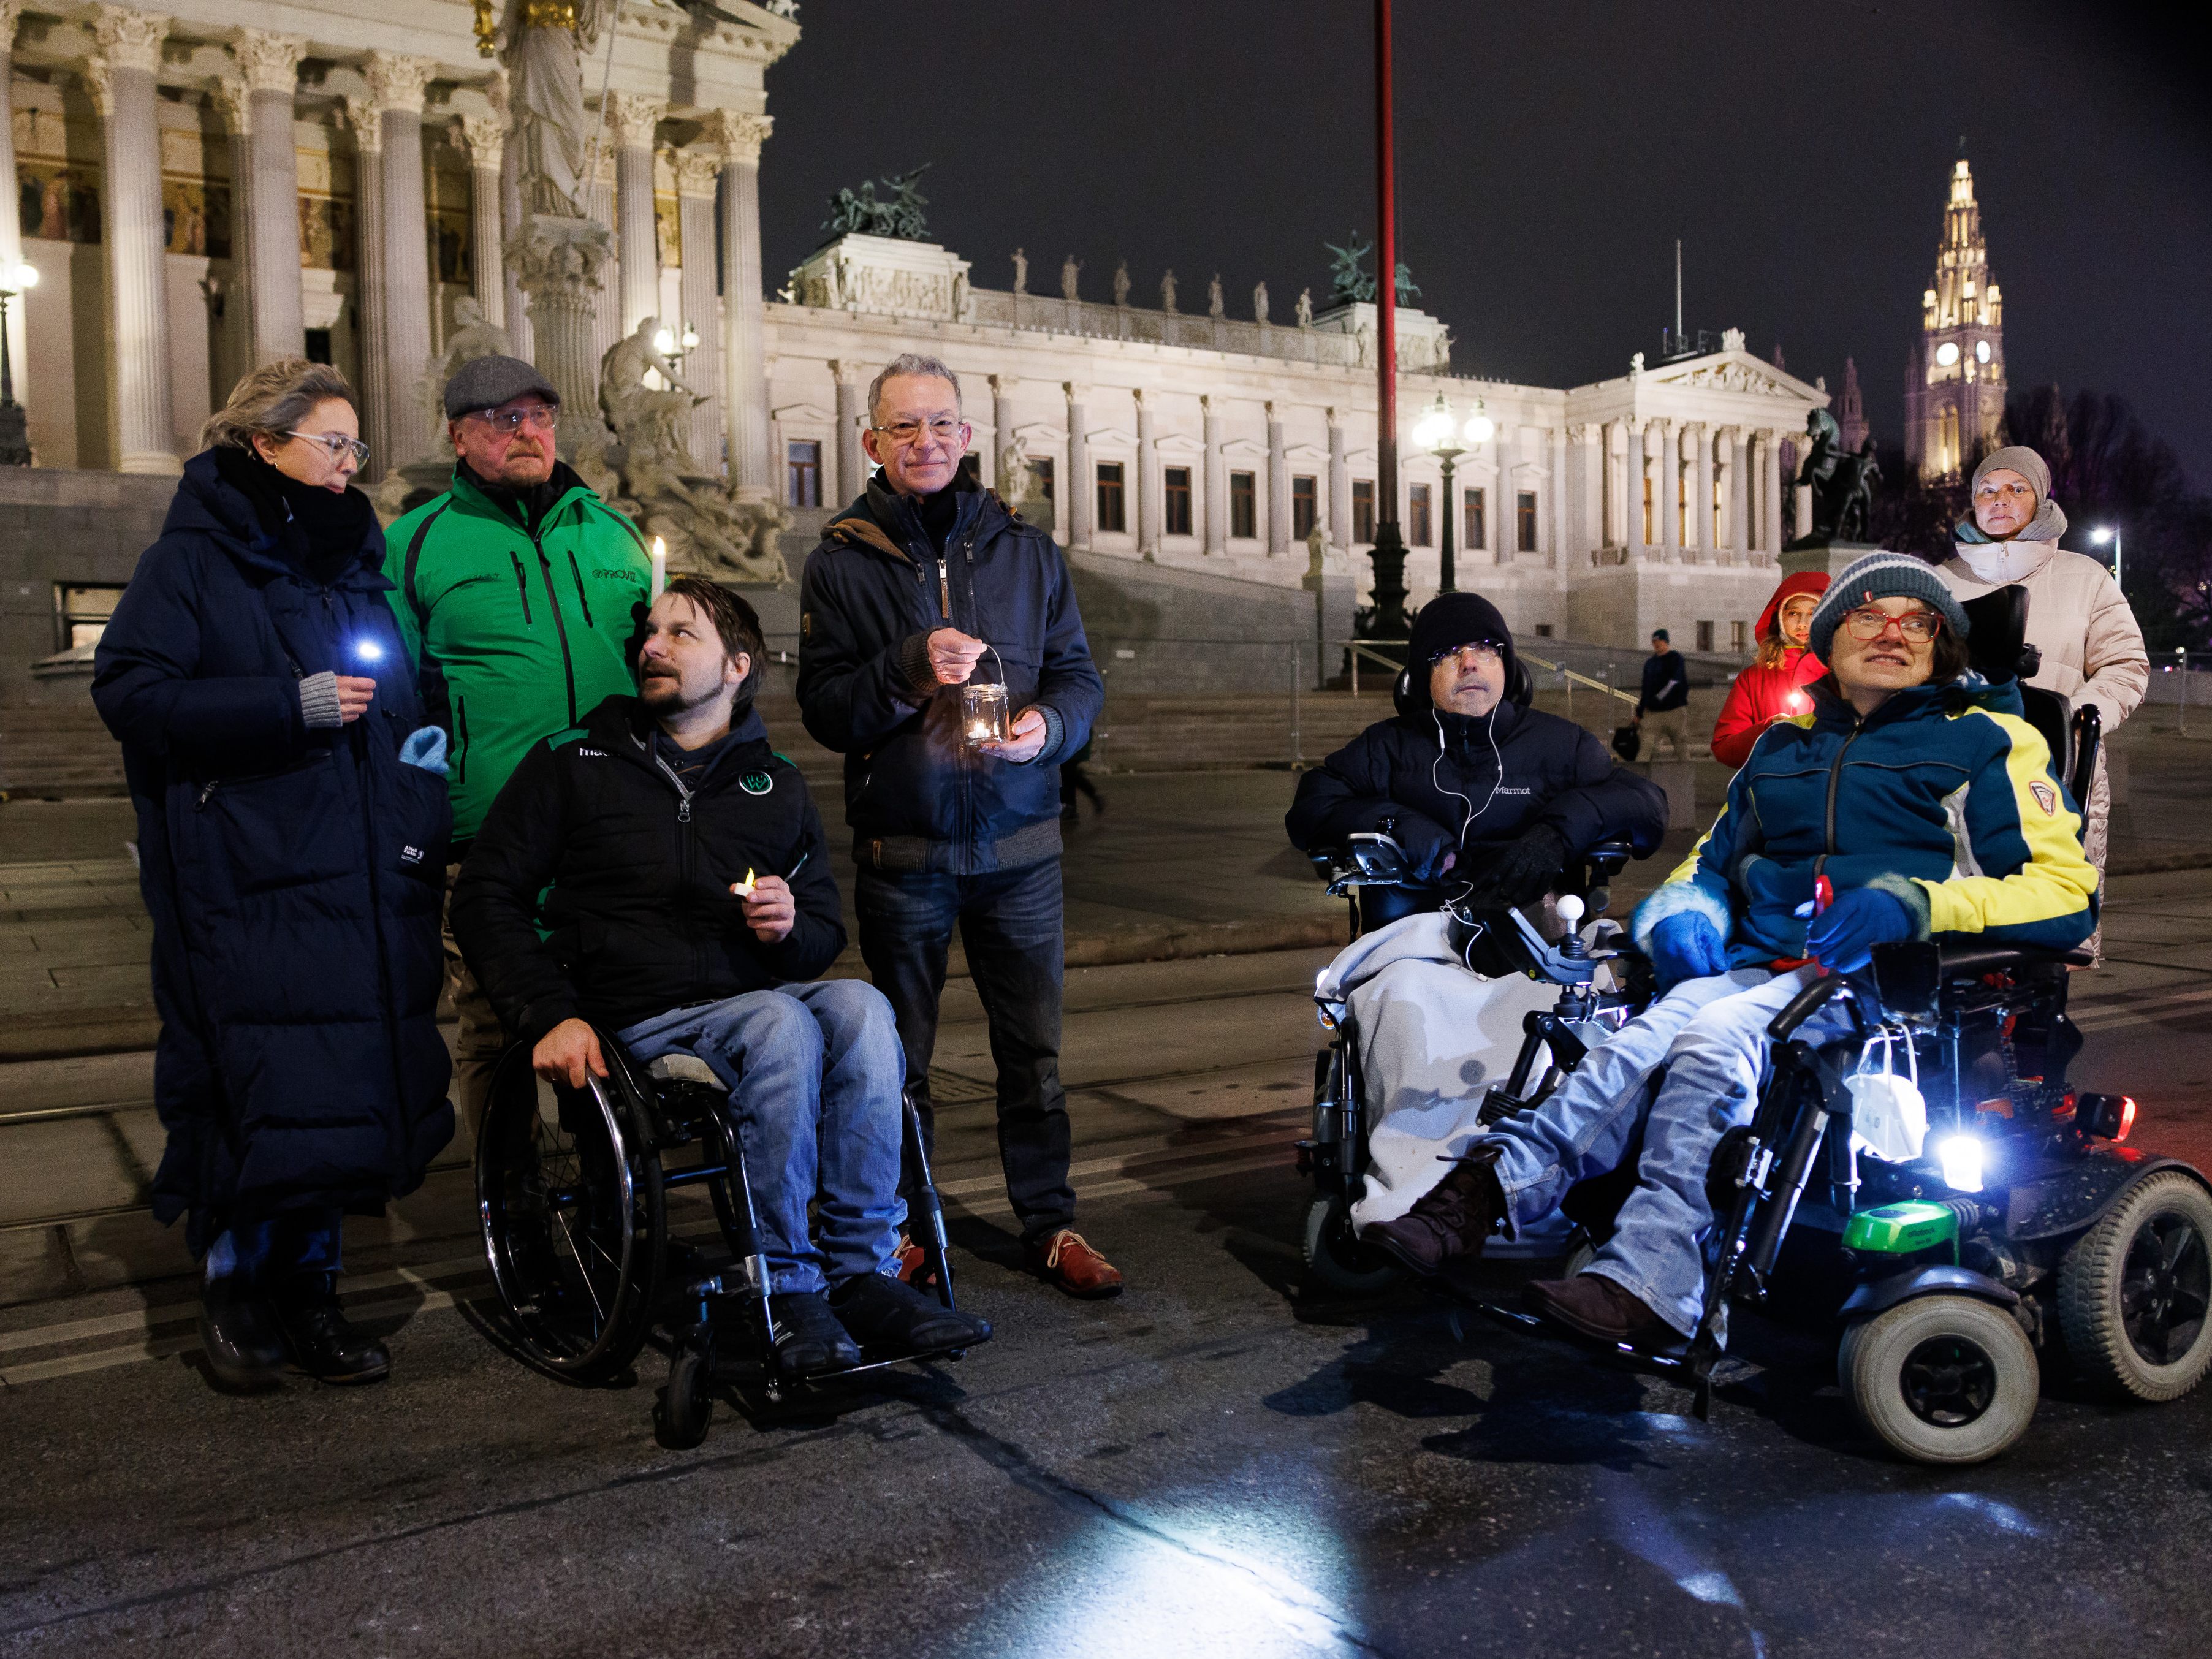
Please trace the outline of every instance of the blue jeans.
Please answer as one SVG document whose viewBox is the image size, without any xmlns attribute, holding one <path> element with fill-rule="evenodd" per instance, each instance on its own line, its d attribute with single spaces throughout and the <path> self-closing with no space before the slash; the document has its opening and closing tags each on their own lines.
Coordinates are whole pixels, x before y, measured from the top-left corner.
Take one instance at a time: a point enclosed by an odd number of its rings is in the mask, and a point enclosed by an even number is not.
<svg viewBox="0 0 2212 1659">
<path fill-rule="evenodd" d="M 897 1194 L 902 1134 L 902 1058 L 890 1006 L 872 988 L 855 979 L 791 984 L 670 1012 L 623 1030 L 618 1038 L 640 1062 L 681 1050 L 704 1060 L 730 1089 L 729 1114 L 744 1153 L 773 1291 L 821 1292 L 829 1283 L 891 1269 L 905 1203 Z M 817 1238 L 809 1237 L 808 1205 L 817 1198 Z"/>
<path fill-rule="evenodd" d="M 854 892 L 860 949 L 872 981 L 891 1001 L 927 1146 L 933 1152 L 933 1111 L 927 1083 L 951 934 L 957 924 L 976 993 L 987 1015 L 995 1069 L 998 1142 L 1010 1200 L 1025 1240 L 1039 1240 L 1073 1221 L 1075 1200 L 1069 1177 L 1071 1133 L 1059 1068 L 1062 1005 L 1064 932 L 1060 862 L 1054 857 L 1018 869 L 978 875 L 860 870 Z"/>
<path fill-rule="evenodd" d="M 1641 1123 L 1645 1133 L 1638 1185 L 1619 1213 L 1616 1231 L 1588 1269 L 1620 1283 L 1685 1336 L 1693 1331 L 1703 1308 L 1704 1239 L 1714 1221 L 1704 1189 L 1707 1164 L 1721 1134 L 1753 1116 L 1767 1057 L 1766 1024 L 1814 976 L 1809 968 L 1781 975 L 1747 969 L 1680 984 L 1601 1047 L 1540 1108 L 1499 1122 L 1488 1138 L 1504 1149 L 1497 1168 L 1515 1224 L 1533 1222 L 1553 1209 L 1571 1184 L 1616 1168 Z M 1799 1036 L 1814 1043 L 1834 1040 L 1850 1028 L 1849 1015 L 1832 1001 L 1799 1028 Z M 1653 1097 L 1650 1079 L 1663 1064 L 1666 1078 Z"/>
<path fill-rule="evenodd" d="M 342 1212 L 336 1207 L 318 1206 L 283 1211 L 274 1215 L 251 1218 L 237 1215 L 211 1244 L 203 1266 L 206 1281 L 236 1276 L 246 1279 L 261 1291 L 281 1291 L 288 1281 L 311 1281 L 342 1272 Z"/>
</svg>

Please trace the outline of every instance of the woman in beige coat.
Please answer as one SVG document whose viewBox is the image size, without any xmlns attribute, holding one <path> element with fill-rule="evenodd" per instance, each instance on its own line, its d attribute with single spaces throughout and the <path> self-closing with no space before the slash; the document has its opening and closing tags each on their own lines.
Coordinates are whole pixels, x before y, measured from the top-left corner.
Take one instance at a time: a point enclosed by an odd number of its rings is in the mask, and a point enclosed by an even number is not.
<svg viewBox="0 0 2212 1659">
<path fill-rule="evenodd" d="M 1954 556 L 1938 567 L 1944 581 L 1963 601 L 2016 582 L 2029 590 L 2027 641 L 2041 652 L 2041 665 L 2028 684 L 2060 693 L 2077 707 L 2086 702 L 2097 704 L 2107 742 L 2142 699 L 2148 683 L 2148 662 L 2140 628 L 2119 586 L 2104 563 L 2058 547 L 2068 520 L 2050 495 L 2050 471 L 2039 453 L 2025 446 L 1999 447 L 1983 460 L 1972 477 L 1971 516 L 1959 522 Z M 2101 753 L 2086 810 L 2085 850 L 2102 875 L 2109 834 L 2110 788 Z"/>
</svg>

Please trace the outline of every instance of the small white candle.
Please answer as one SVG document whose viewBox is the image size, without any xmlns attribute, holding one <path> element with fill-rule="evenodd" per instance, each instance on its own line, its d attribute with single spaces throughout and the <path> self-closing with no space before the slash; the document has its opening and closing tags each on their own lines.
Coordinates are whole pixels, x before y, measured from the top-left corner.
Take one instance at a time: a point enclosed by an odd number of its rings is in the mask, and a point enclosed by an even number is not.
<svg viewBox="0 0 2212 1659">
<path fill-rule="evenodd" d="M 666 584 L 666 556 L 664 538 L 656 536 L 653 540 L 650 557 L 651 569 L 651 598 L 656 599 L 664 592 Z"/>
</svg>

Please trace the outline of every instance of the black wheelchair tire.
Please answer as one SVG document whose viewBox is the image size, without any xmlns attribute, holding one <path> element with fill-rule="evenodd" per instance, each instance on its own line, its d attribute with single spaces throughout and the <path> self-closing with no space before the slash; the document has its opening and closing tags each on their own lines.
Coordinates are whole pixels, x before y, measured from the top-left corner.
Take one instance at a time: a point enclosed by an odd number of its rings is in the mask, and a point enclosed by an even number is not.
<svg viewBox="0 0 2212 1659">
<path fill-rule="evenodd" d="M 2206 1304 L 2212 1289 L 2212 1194 L 2190 1175 L 2171 1169 L 2153 1173 L 2129 1189 L 2104 1217 L 2069 1247 L 2058 1271 L 2057 1312 L 2069 1356 L 2082 1379 L 2108 1395 L 2163 1403 L 2195 1389 L 2212 1368 L 2212 1311 Z"/>
<path fill-rule="evenodd" d="M 713 1414 L 710 1352 L 700 1342 L 690 1339 L 678 1343 L 672 1353 L 666 1382 L 655 1411 L 656 1441 L 670 1449 L 690 1449 L 704 1443 Z"/>
<path fill-rule="evenodd" d="M 1340 1194 L 1316 1195 L 1307 1206 L 1302 1232 L 1302 1255 L 1308 1273 L 1315 1282 L 1333 1291 L 1354 1296 L 1377 1295 L 1392 1288 L 1403 1276 L 1403 1269 L 1387 1256 L 1359 1243 L 1350 1232 L 1347 1205 Z"/>
<path fill-rule="evenodd" d="M 1991 1303 L 1965 1296 L 1932 1295 L 1910 1299 L 1846 1330 L 1838 1358 L 1838 1383 L 1860 1421 L 1895 1452 L 1913 1462 L 1937 1465 L 1967 1465 L 1988 1461 L 2013 1445 L 2028 1428 L 2039 1399 L 2040 1373 L 2033 1348 L 2009 1311 Z M 1932 1389 L 1925 1380 L 1932 1375 L 1945 1379 Z"/>
<path fill-rule="evenodd" d="M 665 1215 L 660 1169 L 636 1089 L 612 1051 L 604 1103 L 590 1092 L 565 1091 L 557 1124 L 548 1127 L 526 1043 L 511 1047 L 495 1070 L 477 1152 L 476 1176 L 481 1231 L 491 1273 L 508 1316 L 511 1336 L 526 1358 L 549 1373 L 580 1383 L 602 1384 L 623 1376 L 641 1350 L 651 1327 L 665 1248 Z M 546 1162 L 571 1159 L 577 1205 L 545 1205 Z M 562 1269 L 557 1235 L 576 1271 Z M 568 1223 L 562 1209 L 580 1210 L 580 1222 Z M 576 1243 L 577 1225 L 586 1228 L 583 1249 Z"/>
</svg>

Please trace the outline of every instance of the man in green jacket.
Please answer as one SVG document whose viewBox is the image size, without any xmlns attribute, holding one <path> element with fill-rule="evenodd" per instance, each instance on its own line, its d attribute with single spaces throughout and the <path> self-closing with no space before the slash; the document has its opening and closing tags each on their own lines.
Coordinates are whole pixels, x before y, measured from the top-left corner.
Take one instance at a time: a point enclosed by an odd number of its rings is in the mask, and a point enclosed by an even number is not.
<svg viewBox="0 0 2212 1659">
<path fill-rule="evenodd" d="M 650 601 L 651 560 L 630 520 L 607 507 L 555 453 L 559 394 L 529 363 L 495 355 L 465 362 L 447 386 L 444 402 L 456 459 L 451 489 L 398 520 L 388 531 L 386 574 L 398 585 L 391 600 L 416 666 L 428 718 L 447 728 L 454 842 L 447 890 L 493 799 L 533 744 L 572 726 L 610 695 L 635 695 L 634 665 Z M 491 1067 L 507 1039 L 458 952 L 448 925 L 444 939 L 448 985 L 459 1020 L 457 1065 L 459 1104 L 472 1133 L 480 1125 Z"/>
</svg>

